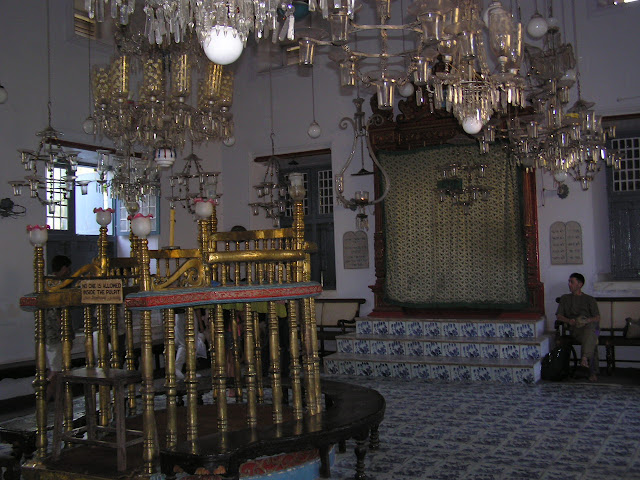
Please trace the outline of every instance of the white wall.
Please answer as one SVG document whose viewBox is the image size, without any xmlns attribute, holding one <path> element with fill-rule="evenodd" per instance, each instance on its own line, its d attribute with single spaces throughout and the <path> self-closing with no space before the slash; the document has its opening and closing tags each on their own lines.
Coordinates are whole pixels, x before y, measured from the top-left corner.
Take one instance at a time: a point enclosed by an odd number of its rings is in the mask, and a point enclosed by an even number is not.
<svg viewBox="0 0 640 480">
<path fill-rule="evenodd" d="M 46 63 L 44 2 L 37 0 L 4 0 L 0 24 L 4 48 L 0 49 L 0 81 L 10 94 L 8 102 L 0 106 L 0 154 L 4 160 L 0 198 L 9 197 L 27 208 L 27 216 L 19 218 L 0 218 L 0 244 L 5 249 L 0 264 L 0 365 L 33 358 L 33 317 L 17 308 L 18 298 L 33 289 L 32 252 L 24 231 L 27 225 L 44 223 L 44 208 L 29 198 L 14 198 L 6 181 L 24 176 L 15 149 L 35 147 L 37 139 L 34 134 L 46 125 Z M 555 308 L 554 298 L 566 290 L 566 280 L 571 271 L 580 270 L 587 279 L 587 292 L 598 274 L 609 272 L 608 226 L 604 174 L 599 175 L 589 191 L 581 191 L 578 184 L 570 183 L 571 194 L 563 201 L 551 192 L 546 192 L 543 207 L 538 173 L 538 203 L 541 271 L 545 289 L 547 315 L 551 325 Z M 250 47 L 238 61 L 233 111 L 236 124 L 236 144 L 229 148 L 216 144 L 195 150 L 205 161 L 205 168 L 221 170 L 222 203 L 219 209 L 220 229 L 225 230 L 236 224 L 257 228 L 269 226 L 264 218 L 252 216 L 247 204 L 255 199 L 251 185 L 263 176 L 263 167 L 253 164 L 253 157 L 270 154 L 269 76 L 256 71 L 255 53 Z M 640 73 L 637 26 L 640 20 L 640 6 L 630 6 L 603 13 L 594 8 L 595 0 L 576 2 L 583 98 L 596 102 L 598 113 L 609 114 L 640 112 L 640 99 L 617 100 L 639 95 L 635 82 Z M 339 118 L 353 115 L 353 93 L 340 88 L 336 70 L 324 54 L 318 58 L 315 65 L 316 117 L 324 132 L 317 140 L 310 139 L 306 132 L 311 119 L 310 78 L 299 73 L 297 66 L 273 72 L 274 126 L 276 153 L 332 148 L 332 168 L 339 171 L 351 147 L 352 135 L 338 127 Z M 52 28 L 53 93 L 53 126 L 65 133 L 64 139 L 86 143 L 100 143 L 81 132 L 81 123 L 88 113 L 86 42 L 72 41 L 70 1 L 51 1 L 55 28 Z M 373 266 L 373 230 L 368 231 L 371 269 L 346 271 L 342 267 L 342 234 L 355 228 L 354 213 L 335 205 L 335 226 L 337 290 L 325 296 L 363 297 L 368 300 L 361 310 L 366 314 L 372 309 L 372 295 L 369 288 L 375 281 Z M 580 222 L 583 230 L 584 264 L 576 267 L 551 266 L 549 256 L 549 226 L 556 220 Z M 196 227 L 192 219 L 179 207 L 175 242 L 184 247 L 195 247 Z M 163 223 L 158 245 L 168 244 L 168 205 L 162 201 Z M 373 191 L 372 178 L 365 177 L 347 186 L 348 194 L 361 188 Z M 94 63 L 106 63 L 111 50 L 94 48 L 92 55 Z M 528 19 L 534 5 L 520 1 L 523 18 Z M 370 92 L 363 92 L 367 113 Z M 547 176 L 545 186 L 552 189 L 552 178 Z M 570 31 L 573 22 L 570 18 L 565 22 Z M 360 169 L 358 157 L 352 171 Z M 568 13 L 571 3 L 563 2 Z"/>
</svg>

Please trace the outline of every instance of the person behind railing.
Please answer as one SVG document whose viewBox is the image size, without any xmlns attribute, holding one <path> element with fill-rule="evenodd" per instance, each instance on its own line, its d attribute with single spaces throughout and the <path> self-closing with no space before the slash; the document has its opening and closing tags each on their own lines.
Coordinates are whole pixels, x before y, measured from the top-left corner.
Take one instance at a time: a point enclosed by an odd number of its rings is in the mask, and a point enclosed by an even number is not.
<svg viewBox="0 0 640 480">
<path fill-rule="evenodd" d="M 61 325 L 61 308 L 48 308 L 45 313 L 45 342 L 47 363 L 49 371 L 47 379 L 49 383 L 47 387 L 46 396 L 47 402 L 53 399 L 55 388 L 55 379 L 58 373 L 62 371 L 62 348 Z M 57 255 L 52 258 L 51 267 L 52 273 L 55 278 L 63 278 L 70 274 L 71 261 L 69 257 L 62 255 Z"/>
<path fill-rule="evenodd" d="M 580 366 L 590 368 L 589 381 L 597 381 L 598 358 L 597 351 L 598 342 L 597 333 L 600 316 L 596 299 L 582 292 L 585 281 L 584 276 L 579 273 L 572 273 L 569 278 L 568 285 L 571 293 L 561 296 L 556 314 L 557 320 L 568 325 L 572 335 L 581 345 L 581 357 Z"/>
<path fill-rule="evenodd" d="M 185 364 L 186 358 L 185 327 L 186 313 L 184 308 L 175 309 L 175 342 L 176 348 L 175 371 L 176 377 L 179 381 L 184 379 L 184 374 L 183 369 Z M 197 308 L 195 312 L 197 326 L 196 343 L 196 358 L 207 358 L 207 350 L 205 342 L 206 318 L 206 310 L 202 308 Z"/>
</svg>

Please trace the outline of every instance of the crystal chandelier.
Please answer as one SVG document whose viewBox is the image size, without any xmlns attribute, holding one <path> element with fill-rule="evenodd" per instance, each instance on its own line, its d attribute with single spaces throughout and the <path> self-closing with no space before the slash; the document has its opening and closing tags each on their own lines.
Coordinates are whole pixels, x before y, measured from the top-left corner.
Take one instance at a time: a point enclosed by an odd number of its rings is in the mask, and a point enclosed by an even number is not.
<svg viewBox="0 0 640 480">
<path fill-rule="evenodd" d="M 353 118 L 345 117 L 341 119 L 339 125 L 342 130 L 352 126 L 354 137 L 350 154 L 339 173 L 335 175 L 335 189 L 338 201 L 345 207 L 357 212 L 356 217 L 356 229 L 361 230 L 368 230 L 369 226 L 366 207 L 381 202 L 389 192 L 390 186 L 390 181 L 386 172 L 380 164 L 371 146 L 368 129 L 371 124 L 375 124 L 382 119 L 377 115 L 373 115 L 366 123 L 364 119 L 365 115 L 361 108 L 365 100 L 359 97 L 353 100 L 356 110 Z M 344 196 L 345 186 L 345 173 L 350 165 L 359 147 L 362 163 L 362 167 L 360 171 L 352 175 L 356 177 L 373 173 L 364 170 L 364 148 L 365 142 L 370 156 L 384 178 L 384 191 L 378 198 L 370 199 L 368 191 L 356 191 L 353 197 L 348 199 Z"/>
<path fill-rule="evenodd" d="M 445 109 L 453 113 L 468 133 L 477 134 L 494 112 L 505 108 L 509 105 L 520 106 L 523 100 L 524 81 L 519 73 L 522 54 L 522 26 L 496 0 L 492 3 L 483 22 L 481 1 L 473 0 L 417 0 L 407 9 L 414 21 L 407 24 L 390 24 L 390 0 L 376 0 L 376 11 L 379 21 L 377 25 L 360 25 L 355 22 L 356 4 L 351 0 L 340 0 L 331 5 L 321 1 L 320 9 L 330 26 L 330 40 L 326 41 L 313 30 L 298 32 L 301 64 L 312 65 L 316 46 L 330 46 L 334 50 L 329 56 L 339 64 L 341 86 L 345 87 L 358 85 L 375 86 L 379 109 L 392 109 L 394 104 L 394 92 L 397 87 L 406 97 L 415 93 L 418 105 L 428 101 L 432 108 Z M 379 34 L 379 48 L 372 52 L 357 49 L 357 33 L 374 31 Z M 415 48 L 392 52 L 390 35 L 401 31 L 403 47 L 406 32 L 418 38 Z M 493 73 L 488 66 L 484 35 L 489 38 L 489 46 L 498 59 L 498 67 Z M 315 10 L 315 2 L 310 2 L 310 11 Z"/>
<path fill-rule="evenodd" d="M 252 208 L 253 215 L 258 216 L 263 209 L 266 217 L 272 219 L 274 228 L 279 228 L 280 224 L 280 217 L 285 213 L 287 201 L 286 199 L 287 191 L 287 187 L 286 183 L 280 183 L 280 160 L 275 154 L 275 141 L 273 109 L 273 93 L 272 72 L 270 68 L 269 73 L 270 125 L 271 155 L 268 160 L 264 176 L 263 181 L 253 187 L 259 200 L 248 205 Z"/>
<path fill-rule="evenodd" d="M 508 140 L 507 148 L 511 157 L 520 165 L 527 168 L 541 168 L 550 172 L 560 184 L 570 177 L 580 183 L 582 189 L 587 191 L 595 175 L 603 165 L 620 167 L 614 152 L 607 152 L 606 143 L 608 136 L 615 136 L 615 128 L 602 128 L 601 120 L 592 109 L 594 103 L 584 101 L 581 97 L 579 70 L 571 43 L 562 43 L 560 30 L 554 22 L 544 35 L 542 48 L 526 45 L 525 55 L 530 71 L 532 86 L 527 99 L 532 105 L 533 113 L 513 109 L 501 118 L 497 118 L 485 127 L 479 138 L 481 152 L 485 153 L 496 138 Z M 578 100 L 568 109 L 570 88 L 577 83 Z"/>
<path fill-rule="evenodd" d="M 294 7 L 290 2 L 251 0 L 145 0 L 143 9 L 146 17 L 144 33 L 150 43 L 158 45 L 172 41 L 180 43 L 194 30 L 210 61 L 223 65 L 230 64 L 239 58 L 252 31 L 258 39 L 273 34 L 274 40 L 294 39 Z M 135 6 L 134 0 L 111 0 L 111 16 L 117 23 L 127 24 Z M 84 0 L 89 17 L 100 21 L 104 20 L 104 12 L 109 0 Z"/>
<path fill-rule="evenodd" d="M 114 59 L 108 67 L 95 67 L 92 74 L 92 86 L 94 101 L 95 134 L 112 139 L 121 150 L 135 144 L 154 150 L 165 148 L 181 150 L 188 139 L 196 143 L 219 140 L 232 142 L 234 126 L 230 109 L 233 98 L 233 72 L 226 68 L 203 59 L 199 46 L 193 46 L 193 36 L 179 44 L 171 43 L 168 47 L 146 45 L 140 42 L 140 34 L 120 33 L 116 40 L 122 54 Z M 202 73 L 198 82 L 197 103 L 192 104 L 192 76 L 197 74 L 198 68 Z M 137 78 L 136 72 L 141 70 L 141 79 L 136 96 L 130 87 Z M 136 32 L 133 23 L 129 30 Z"/>
<path fill-rule="evenodd" d="M 436 191 L 439 195 L 440 202 L 444 202 L 447 197 L 451 197 L 452 205 L 460 207 L 463 214 L 470 215 L 472 205 L 479 201 L 488 201 L 491 188 L 481 184 L 482 179 L 484 179 L 487 165 L 476 163 L 470 164 L 452 164 L 447 166 L 442 172 L 442 179 L 438 181 Z"/>
<path fill-rule="evenodd" d="M 205 171 L 202 165 L 202 159 L 192 152 L 188 156 L 184 158 L 185 165 L 180 172 L 170 176 L 170 180 L 171 194 L 168 198 L 171 203 L 172 210 L 176 203 L 181 203 L 191 214 L 195 214 L 194 203 L 196 198 L 211 200 L 214 205 L 218 205 L 221 195 L 217 193 L 217 187 L 219 172 L 211 171 Z"/>
<path fill-rule="evenodd" d="M 67 199 L 77 184 L 82 187 L 82 193 L 86 194 L 89 181 L 77 179 L 75 175 L 78 165 L 78 152 L 65 149 L 62 145 L 60 139 L 61 133 L 52 127 L 51 71 L 50 17 L 49 6 L 49 0 L 46 4 L 46 36 L 47 58 L 47 107 L 48 123 L 43 131 L 36 133 L 40 138 L 37 148 L 33 150 L 19 149 L 21 163 L 27 173 L 24 179 L 9 181 L 15 196 L 21 196 L 23 187 L 29 187 L 30 198 L 37 198 L 42 205 L 47 205 L 50 213 L 54 213 L 56 205 L 60 205 L 62 201 Z M 60 177 L 55 171 L 66 170 L 66 176 Z M 47 193 L 41 193 L 42 189 Z"/>
<path fill-rule="evenodd" d="M 249 204 L 252 209 L 252 214 L 258 216 L 263 209 L 266 217 L 272 219 L 274 228 L 279 228 L 280 224 L 280 218 L 285 212 L 287 201 L 286 202 L 287 188 L 286 183 L 280 183 L 280 170 L 279 159 L 273 153 L 272 147 L 272 154 L 269 158 L 264 177 L 262 182 L 254 186 L 258 200 Z"/>
<path fill-rule="evenodd" d="M 110 196 L 126 203 L 133 202 L 139 202 L 144 196 L 156 196 L 160 194 L 160 169 L 157 164 L 148 154 L 136 155 L 126 149 L 112 154 L 103 152 L 101 156 L 104 160 L 99 159 L 97 171 L 112 171 L 112 177 L 108 184 Z"/>
</svg>

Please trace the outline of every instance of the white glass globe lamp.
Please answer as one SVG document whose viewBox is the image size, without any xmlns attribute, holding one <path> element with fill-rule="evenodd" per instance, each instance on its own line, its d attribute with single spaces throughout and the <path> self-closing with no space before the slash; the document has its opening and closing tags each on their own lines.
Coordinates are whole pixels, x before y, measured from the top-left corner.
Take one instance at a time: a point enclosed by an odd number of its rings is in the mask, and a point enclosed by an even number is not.
<svg viewBox="0 0 640 480">
<path fill-rule="evenodd" d="M 134 234 L 135 235 L 140 238 L 146 238 L 150 234 L 151 230 L 151 215 L 147 216 L 137 213 L 131 221 L 131 229 Z"/>
<path fill-rule="evenodd" d="M 239 34 L 234 27 L 217 25 L 211 28 L 211 29 L 202 42 L 202 46 L 207 57 L 213 62 L 220 65 L 227 65 L 236 61 L 242 53 L 244 46 Z"/>
<path fill-rule="evenodd" d="M 315 121 L 314 121 L 309 125 L 307 133 L 309 137 L 314 139 L 318 138 L 321 134 L 322 133 L 320 125 Z"/>
<path fill-rule="evenodd" d="M 96 133 L 95 128 L 96 124 L 94 119 L 92 116 L 88 116 L 83 122 L 82 124 L 82 128 L 85 133 L 89 135 L 92 135 Z"/>
<path fill-rule="evenodd" d="M 228 147 L 230 147 L 234 145 L 236 141 L 235 136 L 231 136 L 223 139 L 223 144 Z"/>
<path fill-rule="evenodd" d="M 555 181 L 559 183 L 563 183 L 567 179 L 568 175 L 567 172 L 563 171 L 558 171 L 554 173 L 554 177 Z"/>
<path fill-rule="evenodd" d="M 531 17 L 528 23 L 526 28 L 528 33 L 532 38 L 537 39 L 541 38 L 547 33 L 548 29 L 548 24 L 546 20 L 537 12 Z"/>
<path fill-rule="evenodd" d="M 472 116 L 468 116 L 463 119 L 462 126 L 464 131 L 469 134 L 472 135 L 479 133 L 483 126 L 483 124 L 481 120 L 477 118 Z"/>
<path fill-rule="evenodd" d="M 408 81 L 402 85 L 398 86 L 398 93 L 403 97 L 407 98 L 411 96 L 412 96 L 415 91 L 415 89 L 412 83 Z"/>
</svg>

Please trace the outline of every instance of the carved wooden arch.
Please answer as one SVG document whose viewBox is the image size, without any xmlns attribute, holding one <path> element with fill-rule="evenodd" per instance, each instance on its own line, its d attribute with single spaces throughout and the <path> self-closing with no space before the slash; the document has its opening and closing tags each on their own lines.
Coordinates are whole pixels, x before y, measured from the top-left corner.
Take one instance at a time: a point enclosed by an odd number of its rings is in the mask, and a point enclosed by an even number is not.
<svg viewBox="0 0 640 480">
<path fill-rule="evenodd" d="M 538 231 L 535 172 L 523 170 L 522 177 L 523 185 L 524 233 L 527 276 L 528 306 L 516 312 L 495 312 L 464 310 L 429 310 L 408 308 L 384 303 L 384 291 L 386 274 L 385 251 L 385 233 L 383 223 L 383 208 L 382 203 L 375 204 L 375 229 L 374 238 L 376 283 L 370 287 L 374 293 L 374 309 L 371 316 L 418 316 L 422 315 L 457 316 L 494 316 L 499 315 L 536 317 L 544 314 L 544 289 L 540 279 Z M 460 135 L 466 136 L 458 121 L 448 112 L 441 110 L 430 111 L 428 106 L 418 106 L 412 99 L 399 101 L 400 113 L 394 122 L 392 111 L 378 110 L 376 96 L 371 99 L 372 112 L 380 115 L 381 123 L 370 126 L 369 133 L 372 147 L 376 153 L 380 151 L 399 151 L 443 144 Z M 375 194 L 377 198 L 381 193 L 380 171 L 375 167 Z"/>
</svg>

